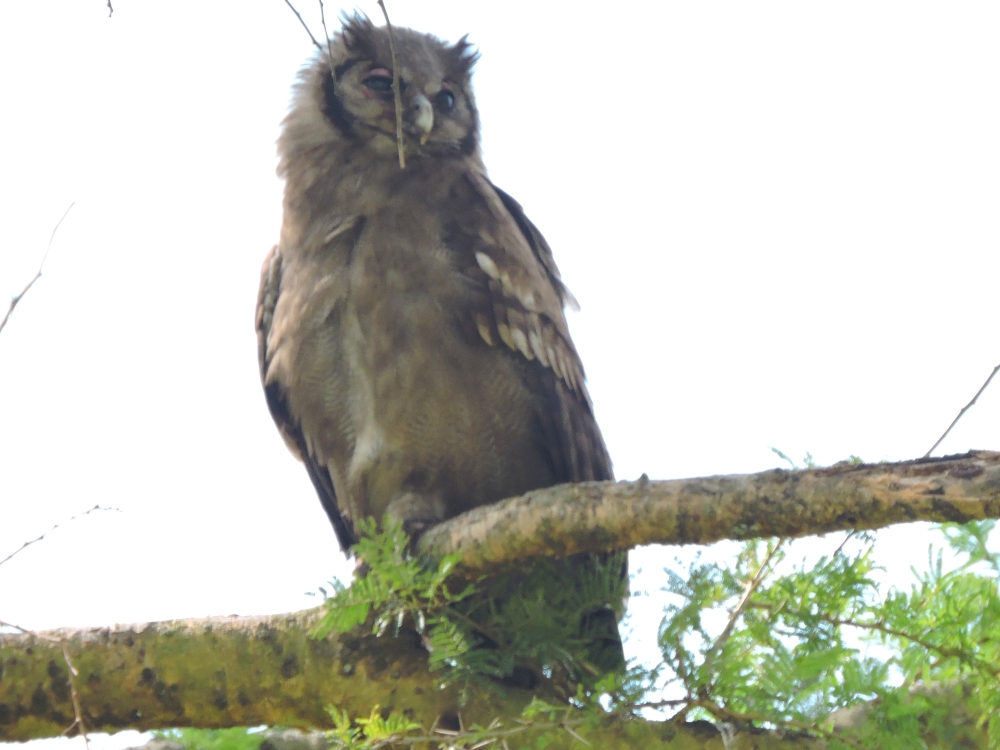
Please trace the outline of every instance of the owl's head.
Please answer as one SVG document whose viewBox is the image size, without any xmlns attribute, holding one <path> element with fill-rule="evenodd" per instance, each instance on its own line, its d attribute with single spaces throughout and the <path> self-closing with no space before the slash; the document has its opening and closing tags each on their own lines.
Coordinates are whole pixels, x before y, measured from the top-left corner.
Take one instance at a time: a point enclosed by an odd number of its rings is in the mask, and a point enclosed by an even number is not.
<svg viewBox="0 0 1000 750">
<path fill-rule="evenodd" d="M 343 19 L 343 28 L 333 36 L 329 50 L 318 51 L 311 62 L 300 73 L 278 147 L 284 157 L 329 143 L 348 143 L 371 154 L 395 160 L 397 152 L 397 135 L 390 42 L 386 27 L 376 27 L 367 17 L 357 14 Z M 464 37 L 452 46 L 430 35 L 394 26 L 393 31 L 402 102 L 404 141 L 408 158 L 424 156 L 468 156 L 478 153 L 479 139 L 478 115 L 471 87 L 471 70 L 478 56 Z"/>
</svg>

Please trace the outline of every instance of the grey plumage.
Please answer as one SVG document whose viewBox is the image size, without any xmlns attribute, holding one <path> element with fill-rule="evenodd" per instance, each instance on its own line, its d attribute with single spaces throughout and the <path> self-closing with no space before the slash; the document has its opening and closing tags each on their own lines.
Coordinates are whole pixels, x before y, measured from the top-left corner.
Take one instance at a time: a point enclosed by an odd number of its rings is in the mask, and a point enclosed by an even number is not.
<svg viewBox="0 0 1000 750">
<path fill-rule="evenodd" d="M 573 300 L 561 282 L 549 245 L 514 200 L 489 182 L 479 151 L 478 116 L 469 78 L 476 57 L 464 39 L 453 46 L 408 29 L 394 29 L 405 114 L 407 167 L 398 165 L 388 34 L 357 15 L 333 39 L 332 58 L 320 53 L 300 74 L 279 141 L 279 174 L 286 180 L 282 234 L 263 265 L 257 313 L 260 370 L 269 408 L 290 449 L 303 460 L 345 551 L 355 540 L 354 521 L 390 513 L 412 533 L 476 506 L 560 482 L 613 479 L 612 467 L 586 391 L 583 368 L 569 334 L 562 307 Z"/>
</svg>

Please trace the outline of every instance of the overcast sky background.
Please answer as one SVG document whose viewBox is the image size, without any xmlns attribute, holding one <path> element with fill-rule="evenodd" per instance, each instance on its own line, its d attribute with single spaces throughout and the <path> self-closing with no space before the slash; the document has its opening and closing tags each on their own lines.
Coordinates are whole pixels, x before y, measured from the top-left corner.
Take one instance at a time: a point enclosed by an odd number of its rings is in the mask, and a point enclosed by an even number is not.
<svg viewBox="0 0 1000 750">
<path fill-rule="evenodd" d="M 495 182 L 519 200 L 550 241 L 566 281 L 583 306 L 570 320 L 618 478 L 668 478 L 758 471 L 782 464 L 769 447 L 828 464 L 855 454 L 870 462 L 922 456 L 1000 360 L 1000 5 L 992 2 L 758 2 L 586 4 L 388 0 L 392 21 L 454 40 L 467 32 L 483 53 L 475 77 L 486 163 Z M 281 186 L 275 175 L 274 144 L 296 70 L 312 52 L 311 43 L 282 0 L 117 2 L 111 19 L 102 0 L 6 3 L 0 32 L 0 294 L 17 293 L 36 271 L 54 224 L 73 201 L 39 279 L 0 335 L 0 558 L 53 525 L 98 503 L 120 509 L 75 521 L 0 568 L 0 618 L 33 628 L 295 610 L 314 603 L 304 593 L 349 570 L 302 467 L 289 455 L 270 420 L 259 385 L 252 322 L 261 260 L 279 234 Z M 997 382 L 936 452 L 1000 448 L 1000 387 Z M 884 534 L 877 556 L 900 571 L 927 558 L 924 527 L 901 527 Z M 633 568 L 657 571 L 674 553 L 659 547 L 633 556 Z M 657 616 L 641 598 L 636 605 L 648 644 Z M 320 34 L 312 3 L 298 3 Z M 367 1 L 356 6 L 378 19 L 378 6 Z"/>
</svg>

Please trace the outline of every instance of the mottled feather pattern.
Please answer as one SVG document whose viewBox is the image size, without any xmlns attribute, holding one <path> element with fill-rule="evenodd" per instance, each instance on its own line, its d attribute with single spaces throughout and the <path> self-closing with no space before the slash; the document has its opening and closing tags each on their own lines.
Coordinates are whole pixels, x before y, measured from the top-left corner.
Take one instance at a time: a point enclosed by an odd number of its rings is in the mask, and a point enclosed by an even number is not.
<svg viewBox="0 0 1000 750">
<path fill-rule="evenodd" d="M 482 228 L 479 233 L 474 253 L 478 267 L 489 277 L 488 286 L 492 303 L 492 317 L 480 313 L 476 315 L 476 325 L 484 341 L 493 347 L 499 341 L 529 360 L 536 360 L 545 367 L 549 368 L 590 407 L 582 364 L 569 338 L 563 308 L 568 292 L 562 284 L 550 252 L 547 265 L 539 251 L 548 245 L 530 241 L 520 230 L 519 223 L 500 198 L 500 192 L 483 177 L 470 180 L 475 188 L 484 194 L 491 213 L 501 229 L 495 236 Z M 548 276 L 548 284 L 537 276 L 542 269 Z M 526 262 L 529 253 L 534 256 L 535 263 Z M 520 205 L 513 203 L 519 212 Z M 516 231 L 509 226 L 512 222 Z"/>
<path fill-rule="evenodd" d="M 396 39 L 405 109 L 407 168 L 398 168 L 393 97 L 382 82 L 391 68 L 387 34 L 362 16 L 354 16 L 333 39 L 333 69 L 324 50 L 300 73 L 279 142 L 279 174 L 286 182 L 281 239 L 263 266 L 257 318 L 261 375 L 271 412 L 290 449 L 303 461 L 344 549 L 354 541 L 354 519 L 390 513 L 414 532 L 475 506 L 561 482 L 612 479 L 611 463 L 592 412 L 582 366 L 571 339 L 562 307 L 576 303 L 561 282 L 549 245 L 516 201 L 490 183 L 478 149 L 478 118 L 469 78 L 476 55 L 466 40 L 449 46 L 426 34 L 399 28 Z"/>
<path fill-rule="evenodd" d="M 357 540 L 354 522 L 363 518 L 396 518 L 411 535 L 470 509 L 559 483 L 613 479 L 612 466 L 587 393 L 583 366 L 573 345 L 563 307 L 576 304 L 561 280 L 549 245 L 515 200 L 490 182 L 479 151 L 479 120 L 471 85 L 471 69 L 478 55 L 464 38 L 454 45 L 408 29 L 395 29 L 398 66 L 393 69 L 387 31 L 355 14 L 299 74 L 278 143 L 278 175 L 285 180 L 281 236 L 263 265 L 256 317 L 260 371 L 268 406 L 288 449 L 302 461 L 345 553 Z M 600 606 L 583 618 L 607 625 L 600 650 L 608 655 L 607 668 L 623 669 L 624 661 L 613 611 Z M 393 84 L 402 90 L 405 167 L 399 168 Z M 591 555 L 569 558 L 562 569 L 568 583 L 593 563 Z"/>
</svg>

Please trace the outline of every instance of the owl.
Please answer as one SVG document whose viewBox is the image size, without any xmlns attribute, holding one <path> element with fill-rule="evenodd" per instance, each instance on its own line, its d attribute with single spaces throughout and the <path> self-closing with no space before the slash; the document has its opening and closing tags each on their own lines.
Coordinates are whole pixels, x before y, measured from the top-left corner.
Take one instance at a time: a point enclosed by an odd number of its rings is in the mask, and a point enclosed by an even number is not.
<svg viewBox="0 0 1000 750">
<path fill-rule="evenodd" d="M 580 360 L 571 339 L 563 309 L 574 300 L 561 281 L 549 244 L 513 198 L 491 183 L 481 159 L 478 115 L 471 87 L 471 70 L 478 56 L 464 38 L 453 45 L 408 29 L 395 29 L 405 168 L 399 157 L 389 32 L 356 14 L 300 74 L 278 143 L 280 176 L 285 180 L 281 237 L 263 263 L 256 318 L 260 372 L 269 409 L 290 450 L 303 462 L 343 549 L 350 552 L 359 519 L 390 517 L 415 538 L 426 528 L 478 506 L 563 482 L 613 479 L 612 465 L 593 413 Z M 586 659 L 599 673 L 624 668 L 624 657 L 612 604 L 580 613 L 580 632 L 589 644 Z M 555 565 L 560 586 L 581 586 L 596 559 L 585 554 Z M 493 581 L 502 591 L 494 605 L 502 609 L 519 578 L 505 576 Z M 515 667 L 510 684 L 532 687 L 538 675 L 519 676 Z M 623 557 L 616 556 L 608 569 L 627 577 Z"/>
<path fill-rule="evenodd" d="M 580 359 L 570 336 L 563 308 L 575 302 L 562 282 L 547 241 L 513 198 L 491 182 L 482 161 L 471 71 L 478 55 L 464 38 L 453 45 L 408 29 L 394 28 L 402 112 L 405 169 L 398 158 L 390 40 L 386 29 L 359 15 L 347 18 L 329 46 L 300 72 L 278 143 L 280 176 L 285 180 L 281 237 L 263 264 L 256 316 L 260 371 L 269 409 L 290 450 L 303 461 L 344 551 L 357 541 L 356 521 L 367 517 L 397 519 L 411 535 L 477 506 L 563 482 L 613 479 L 612 464 L 594 416 Z"/>
</svg>

